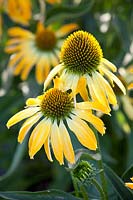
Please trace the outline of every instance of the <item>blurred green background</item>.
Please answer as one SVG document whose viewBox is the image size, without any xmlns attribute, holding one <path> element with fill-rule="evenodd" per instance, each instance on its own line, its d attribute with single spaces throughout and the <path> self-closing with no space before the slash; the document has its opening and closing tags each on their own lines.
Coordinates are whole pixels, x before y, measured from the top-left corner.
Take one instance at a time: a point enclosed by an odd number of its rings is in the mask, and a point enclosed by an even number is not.
<svg viewBox="0 0 133 200">
<path fill-rule="evenodd" d="M 30 160 L 28 154 L 27 143 L 28 137 L 22 145 L 17 144 L 17 137 L 21 124 L 20 123 L 9 130 L 7 129 L 6 124 L 7 120 L 14 114 L 22 109 L 25 104 L 25 100 L 29 97 L 35 97 L 43 91 L 43 85 L 37 85 L 34 75 L 34 69 L 30 74 L 27 81 L 22 82 L 19 77 L 14 77 L 11 72 L 7 67 L 9 57 L 10 56 L 4 53 L 4 48 L 8 38 L 7 33 L 8 28 L 19 24 L 13 23 L 5 13 L 4 16 L 3 36 L 0 46 L 0 176 L 0 191 L 11 190 L 21 190 L 36 191 L 54 188 L 57 189 L 61 189 L 68 192 L 73 190 L 73 187 L 70 175 L 66 170 L 64 166 L 60 166 L 55 159 L 53 163 L 50 163 L 47 159 L 43 149 L 37 153 L 34 160 Z M 55 23 L 57 26 L 63 24 L 71 22 L 78 23 L 80 29 L 86 30 L 94 35 L 99 42 L 103 50 L 104 56 L 118 67 L 120 74 L 122 74 L 122 68 L 126 69 L 133 66 L 133 0 L 87 0 L 75 1 L 65 0 L 60 4 L 52 5 L 47 5 L 46 14 L 46 24 Z M 133 164 L 133 118 L 129 116 L 129 113 L 133 112 L 133 95 L 132 91 L 127 93 L 127 97 L 131 104 L 132 110 L 123 108 L 130 103 L 124 99 L 116 90 L 116 94 L 118 99 L 119 107 L 111 112 L 111 117 L 106 115 L 102 116 L 104 122 L 106 127 L 106 135 L 100 137 L 100 142 L 102 150 L 104 162 L 106 163 L 121 177 L 126 169 Z M 32 0 L 33 8 L 33 14 L 37 14 L 39 11 L 39 5 L 37 1 Z M 72 138 L 75 149 L 82 148 L 74 137 L 74 135 Z M 37 23 L 35 20 L 31 20 L 30 30 L 34 31 Z M 124 81 L 128 84 L 129 80 L 128 75 L 124 76 Z M 133 168 L 130 172 L 132 177 L 133 175 Z M 133 81 L 133 74 L 129 76 Z M 126 182 L 130 176 L 125 177 Z"/>
</svg>

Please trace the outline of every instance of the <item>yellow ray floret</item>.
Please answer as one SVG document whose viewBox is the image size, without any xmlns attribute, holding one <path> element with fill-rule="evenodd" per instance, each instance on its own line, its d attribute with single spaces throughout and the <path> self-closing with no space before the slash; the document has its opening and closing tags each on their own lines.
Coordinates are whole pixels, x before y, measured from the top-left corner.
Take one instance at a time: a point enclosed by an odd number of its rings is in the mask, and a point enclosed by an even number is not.
<svg viewBox="0 0 133 200">
<path fill-rule="evenodd" d="M 89 125 L 93 125 L 102 135 L 105 133 L 105 128 L 103 123 L 101 119 L 92 114 L 91 109 L 97 109 L 97 105 L 93 102 L 88 102 L 90 101 L 79 103 L 74 102 L 73 95 L 63 90 L 57 88 L 59 79 L 55 80 L 55 87 L 48 90 L 41 95 L 36 98 L 30 98 L 26 101 L 26 105 L 25 109 L 19 112 L 9 119 L 7 123 L 7 127 L 9 128 L 22 120 L 26 119 L 26 120 L 21 127 L 19 133 L 18 138 L 18 142 L 22 143 L 28 132 L 33 128 L 29 141 L 29 155 L 32 160 L 35 155 L 43 146 L 47 156 L 50 161 L 53 161 L 51 154 L 51 147 L 55 157 L 61 165 L 64 164 L 64 156 L 68 162 L 73 163 L 75 162 L 75 158 L 74 151 L 69 133 L 70 129 L 74 133 L 80 143 L 87 148 L 92 150 L 96 150 L 97 146 L 97 142 L 96 137 L 93 131 Z"/>
<path fill-rule="evenodd" d="M 78 28 L 78 25 L 73 23 L 69 24 L 63 26 L 57 30 L 53 30 L 55 29 L 51 26 L 45 27 L 40 21 L 37 25 L 36 33 L 33 33 L 23 28 L 17 27 L 9 28 L 8 33 L 11 38 L 7 43 L 5 48 L 5 52 L 11 55 L 8 66 L 13 68 L 13 71 L 14 75 L 20 75 L 20 76 L 22 80 L 26 80 L 30 72 L 35 65 L 35 71 L 36 79 L 39 84 L 43 83 L 49 73 L 51 67 L 55 66 L 60 63 L 59 62 L 59 50 L 61 47 L 63 41 L 65 40 L 62 38 L 70 32 Z"/>
<path fill-rule="evenodd" d="M 67 38 L 64 43 L 61 49 L 60 58 L 60 64 L 55 67 L 49 74 L 44 83 L 44 92 L 47 87 L 52 79 L 59 73 L 60 77 L 63 81 L 63 87 L 67 90 L 71 89 L 75 97 L 78 92 L 85 101 L 89 99 L 97 102 L 104 107 L 105 112 L 108 113 L 110 112 L 110 105 L 108 104 L 116 105 L 117 101 L 116 96 L 113 90 L 114 82 L 119 87 L 123 94 L 126 94 L 126 90 L 122 82 L 112 73 L 117 71 L 116 66 L 106 59 L 103 56 L 102 50 L 99 43 L 93 35 L 85 31 L 76 31 Z"/>
</svg>

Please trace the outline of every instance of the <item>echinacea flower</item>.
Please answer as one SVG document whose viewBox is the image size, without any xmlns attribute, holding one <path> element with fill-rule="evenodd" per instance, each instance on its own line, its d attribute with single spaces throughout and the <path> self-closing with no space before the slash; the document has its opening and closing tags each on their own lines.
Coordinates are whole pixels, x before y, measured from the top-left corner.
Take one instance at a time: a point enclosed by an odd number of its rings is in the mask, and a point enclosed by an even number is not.
<svg viewBox="0 0 133 200">
<path fill-rule="evenodd" d="M 29 25 L 29 20 L 31 19 L 32 13 L 32 7 L 31 0 L 21 1 L 23 0 L 7 0 L 7 3 L 5 3 L 6 7 L 6 11 L 10 18 L 14 21 L 23 25 Z"/>
<path fill-rule="evenodd" d="M 2 35 L 2 28 L 3 24 L 2 13 L 6 13 L 11 19 L 12 20 L 15 22 L 19 23 L 26 26 L 29 25 L 29 20 L 31 19 L 32 13 L 32 7 L 31 0 L 21 1 L 23 0 L 0 0 L 0 38 Z"/>
<path fill-rule="evenodd" d="M 8 66 L 10 67 L 14 67 L 14 75 L 18 75 L 21 74 L 21 78 L 22 80 L 26 80 L 29 73 L 33 67 L 34 66 L 36 66 L 35 72 L 36 74 L 36 78 L 38 83 L 43 83 L 49 72 L 50 68 L 50 66 L 54 66 L 58 64 L 59 51 L 63 41 L 63 36 L 76 29 L 77 29 L 77 24 L 73 24 L 73 23 L 62 26 L 61 28 L 55 31 L 53 30 L 51 26 L 46 27 L 45 28 L 41 22 L 39 22 L 37 28 L 37 30 L 35 34 L 27 30 L 18 27 L 10 28 L 8 32 L 9 34 L 12 38 L 7 42 L 7 46 L 5 50 L 7 53 L 11 53 L 12 55 L 9 62 Z"/>
<path fill-rule="evenodd" d="M 127 183 L 126 181 L 125 186 L 131 189 L 133 189 L 133 183 L 128 182 Z M 133 182 L 133 177 L 131 178 L 130 178 L 132 181 Z"/>
<path fill-rule="evenodd" d="M 105 131 L 104 125 L 101 119 L 92 114 L 91 110 L 93 109 L 97 110 L 98 108 L 97 104 L 93 102 L 83 102 L 74 104 L 74 101 L 72 95 L 66 91 L 59 90 L 55 80 L 55 87 L 48 90 L 42 95 L 35 98 L 30 98 L 26 101 L 26 105 L 25 109 L 19 112 L 9 119 L 7 123 L 7 127 L 9 128 L 22 120 L 27 119 L 22 126 L 19 132 L 18 138 L 18 142 L 22 143 L 28 131 L 35 125 L 30 137 L 29 142 L 29 155 L 32 160 L 33 156 L 40 150 L 43 145 L 47 156 L 50 161 L 52 161 L 51 151 L 50 148 L 50 143 L 53 150 L 55 157 L 59 162 L 60 164 L 64 164 L 64 156 L 70 163 L 74 163 L 75 161 L 74 151 L 68 131 L 69 128 L 75 135 L 81 144 L 91 150 L 96 150 L 97 146 L 97 141 L 94 133 L 87 123 L 87 122 L 91 124 L 103 135 Z"/>
<path fill-rule="evenodd" d="M 124 87 L 120 80 L 111 72 L 116 72 L 116 68 L 113 64 L 103 57 L 102 50 L 98 42 L 95 37 L 91 34 L 85 31 L 76 31 L 67 38 L 64 43 L 61 49 L 60 58 L 60 64 L 53 69 L 48 76 L 44 84 L 44 90 L 46 89 L 49 83 L 53 78 L 56 74 L 60 72 L 60 77 L 64 82 L 64 88 L 67 90 L 72 89 L 74 96 L 79 90 L 79 92 L 85 101 L 84 96 L 86 97 L 86 93 L 83 94 L 83 88 L 84 88 L 88 87 L 89 92 L 88 93 L 88 97 L 90 97 L 92 101 L 97 101 L 101 104 L 105 106 L 109 113 L 110 110 L 109 103 L 116 106 L 117 102 L 116 97 L 112 88 L 111 85 L 113 86 L 113 81 L 117 84 L 124 94 L 126 92 Z M 80 92 L 82 89 L 82 93 Z M 106 78 L 105 80 L 104 75 Z"/>
</svg>

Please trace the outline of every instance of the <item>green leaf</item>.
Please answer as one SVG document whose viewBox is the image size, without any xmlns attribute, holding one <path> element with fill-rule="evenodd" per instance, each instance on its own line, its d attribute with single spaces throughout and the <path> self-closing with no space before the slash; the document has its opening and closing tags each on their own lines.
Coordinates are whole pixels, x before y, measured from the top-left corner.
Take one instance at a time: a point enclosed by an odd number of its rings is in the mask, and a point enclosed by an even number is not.
<svg viewBox="0 0 133 200">
<path fill-rule="evenodd" d="M 121 200 L 122 199 L 129 200 L 133 199 L 133 193 L 125 186 L 123 181 L 119 178 L 111 168 L 106 165 L 104 165 L 105 172 L 107 176 L 112 184 L 112 185 L 114 188 L 114 189 L 117 193 Z"/>
<path fill-rule="evenodd" d="M 33 192 L 25 192 L 21 191 L 21 192 L 16 191 L 10 192 L 11 191 L 4 192 L 0 192 L 0 197 L 5 198 L 3 199 L 16 200 L 62 200 L 60 199 L 65 200 L 80 200 L 80 198 L 77 198 L 70 194 L 59 190 L 45 190 L 47 191 Z"/>
<path fill-rule="evenodd" d="M 68 5 L 59 4 L 58 6 L 54 7 L 48 11 L 47 15 L 46 16 L 46 23 L 49 24 L 52 22 L 54 22 L 60 19 L 62 20 L 65 19 L 70 19 L 78 17 L 83 15 L 89 11 L 92 7 L 95 1 L 93 0 L 83 0 L 77 5 L 72 5 L 74 6 Z"/>
<path fill-rule="evenodd" d="M 130 178 L 133 176 L 133 163 L 124 173 L 122 176 L 122 178 L 126 183 L 129 179 L 131 182 Z"/>
<path fill-rule="evenodd" d="M 14 173 L 20 162 L 21 161 L 25 151 L 27 143 L 27 140 L 23 140 L 25 141 L 20 145 L 19 143 L 18 145 L 15 153 L 11 164 L 8 170 L 4 175 L 0 176 L 0 181 L 2 181 L 9 177 Z"/>
</svg>

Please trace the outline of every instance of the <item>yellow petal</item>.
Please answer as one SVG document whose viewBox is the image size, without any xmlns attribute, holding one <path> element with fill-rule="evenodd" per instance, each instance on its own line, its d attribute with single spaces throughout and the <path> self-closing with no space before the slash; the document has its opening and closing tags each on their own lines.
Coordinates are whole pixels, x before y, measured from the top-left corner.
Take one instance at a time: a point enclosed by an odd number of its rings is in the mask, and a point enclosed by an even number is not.
<svg viewBox="0 0 133 200">
<path fill-rule="evenodd" d="M 133 83 L 130 83 L 128 86 L 128 90 L 133 89 Z"/>
<path fill-rule="evenodd" d="M 83 120 L 78 119 L 78 121 L 76 117 L 75 116 L 73 120 L 69 119 L 67 119 L 67 121 L 68 125 L 71 130 L 76 136 L 82 145 L 88 148 L 88 149 L 95 150 L 96 150 L 97 146 L 97 142 L 95 136 L 93 132 Z"/>
<path fill-rule="evenodd" d="M 42 114 L 40 113 L 38 113 L 36 114 L 25 121 L 21 128 L 19 132 L 18 138 L 18 142 L 22 143 L 26 135 L 32 126 L 41 118 Z"/>
<path fill-rule="evenodd" d="M 118 76 L 116 76 L 111 72 L 105 69 L 104 68 L 104 73 L 114 81 L 122 91 L 124 94 L 125 95 L 126 94 L 126 90 L 124 86 L 121 81 L 116 77 Z"/>
<path fill-rule="evenodd" d="M 44 144 L 44 148 L 47 156 L 50 161 L 53 162 L 53 160 L 51 154 L 49 143 L 49 138 L 48 136 Z"/>
<path fill-rule="evenodd" d="M 61 120 L 59 127 L 60 133 L 62 134 L 60 134 L 63 145 L 63 148 L 64 154 L 66 158 L 71 164 L 75 163 L 75 158 L 74 151 L 72 146 L 70 137 L 67 130 L 62 121 Z"/>
<path fill-rule="evenodd" d="M 133 183 L 125 183 L 125 187 L 126 186 L 131 189 L 133 189 Z"/>
<path fill-rule="evenodd" d="M 2 27 L 3 23 L 2 16 L 0 13 L 0 42 L 1 40 L 3 30 Z"/>
<path fill-rule="evenodd" d="M 88 99 L 88 92 L 86 86 L 87 85 L 86 78 L 85 77 L 81 77 L 78 82 L 76 93 L 80 93 L 80 94 L 84 101 L 88 101 L 89 97 Z"/>
<path fill-rule="evenodd" d="M 21 74 L 21 78 L 22 80 L 26 80 L 29 74 L 29 73 L 34 65 L 36 64 L 38 59 L 39 59 L 39 55 L 37 54 L 35 53 L 37 52 L 32 52 L 32 55 L 29 55 L 33 58 L 28 62 L 27 61 L 25 68 L 24 66 L 23 70 Z"/>
<path fill-rule="evenodd" d="M 34 156 L 40 149 L 45 142 L 50 132 L 51 126 L 51 121 L 49 120 L 43 119 L 34 129 L 30 137 L 29 142 L 29 153 L 31 160 Z"/>
<path fill-rule="evenodd" d="M 9 46 L 5 48 L 5 52 L 9 54 L 13 53 L 17 53 L 16 52 L 21 50 L 22 48 L 22 44 L 18 44 L 20 45 L 10 46 Z"/>
<path fill-rule="evenodd" d="M 14 37 L 20 37 L 29 38 L 33 38 L 34 36 L 31 32 L 25 29 L 18 27 L 15 27 L 8 29 L 8 32 L 9 36 Z"/>
<path fill-rule="evenodd" d="M 8 128 L 10 128 L 10 127 L 24 119 L 29 117 L 33 115 L 41 109 L 38 107 L 33 107 L 31 108 L 27 108 L 17 113 L 12 117 L 8 120 L 7 125 Z"/>
<path fill-rule="evenodd" d="M 110 110 L 111 109 L 108 109 L 97 101 L 93 102 L 85 101 L 87 102 L 84 102 L 76 103 L 76 108 L 81 109 L 87 109 L 85 110 L 90 109 L 91 111 L 91 109 L 103 112 L 104 113 L 109 114 Z"/>
<path fill-rule="evenodd" d="M 26 66 L 26 62 L 27 62 L 26 58 L 23 56 L 19 62 L 16 66 L 14 71 L 14 75 L 19 75 L 24 67 Z"/>
<path fill-rule="evenodd" d="M 99 80 L 99 84 L 101 84 L 101 87 L 104 88 L 106 94 L 110 103 L 114 105 L 118 104 L 117 103 L 117 100 L 115 95 L 111 87 L 108 82 L 104 79 L 102 75 L 96 72 L 97 76 L 95 77 Z"/>
<path fill-rule="evenodd" d="M 8 67 L 12 67 L 20 60 L 23 55 L 23 54 L 24 53 L 21 52 L 11 55 L 8 65 Z"/>
<path fill-rule="evenodd" d="M 133 182 L 133 177 L 131 178 L 130 178 L 132 181 Z"/>
<path fill-rule="evenodd" d="M 28 100 L 27 98 L 26 105 L 29 106 L 36 106 L 40 105 L 40 99 L 36 98 L 29 98 Z"/>
<path fill-rule="evenodd" d="M 44 56 L 41 56 L 39 60 L 38 61 L 38 62 L 36 66 L 36 78 L 38 83 L 41 84 L 43 83 L 48 75 L 50 70 L 50 66 L 47 56 L 43 55 Z"/>
<path fill-rule="evenodd" d="M 89 85 L 87 86 L 91 86 L 94 93 L 97 99 L 93 99 L 96 100 L 97 100 L 106 107 L 108 108 L 106 109 L 109 109 L 109 105 L 105 92 L 103 87 L 101 87 L 101 83 L 100 85 L 96 78 L 96 74 L 94 72 L 91 79 L 90 77 L 90 79 L 88 83 Z"/>
<path fill-rule="evenodd" d="M 63 157 L 63 146 L 61 138 L 61 134 L 63 133 L 60 133 L 59 128 L 60 127 L 58 127 L 56 122 L 54 122 L 53 126 L 52 124 L 51 133 L 51 143 L 54 154 L 57 160 L 59 161 L 60 165 L 64 164 Z"/>
<path fill-rule="evenodd" d="M 6 46 L 18 45 L 20 43 L 24 42 L 26 40 L 22 38 L 13 38 L 9 40 L 8 40 L 6 44 Z"/>
<path fill-rule="evenodd" d="M 76 115 L 77 115 L 81 118 L 87 121 L 92 124 L 93 124 L 94 127 L 103 135 L 105 133 L 105 129 L 104 124 L 101 119 L 100 119 L 94 115 L 90 113 L 89 113 L 86 111 L 77 110 L 75 111 Z"/>
<path fill-rule="evenodd" d="M 31 1 L 29 0 L 25 1 L 17 0 L 8 0 L 7 3 L 6 8 L 7 6 L 7 12 L 10 18 L 14 21 L 20 23 L 24 25 L 28 25 L 29 23 L 29 21 L 31 17 Z"/>
<path fill-rule="evenodd" d="M 61 64 L 53 68 L 47 77 L 44 83 L 44 91 L 45 91 L 50 82 L 58 72 L 59 72 L 65 67 Z"/>
<path fill-rule="evenodd" d="M 54 67 L 58 65 L 59 64 L 59 60 L 58 59 L 54 54 L 53 52 L 51 53 L 49 53 L 49 59 L 52 67 L 53 66 Z"/>
<path fill-rule="evenodd" d="M 106 59 L 104 58 L 102 58 L 102 64 L 104 64 L 104 66 L 108 68 L 109 69 L 110 69 L 114 72 L 118 71 L 117 70 L 116 66 L 112 63 Z"/>
<path fill-rule="evenodd" d="M 129 178 L 132 180 L 133 183 L 133 177 Z"/>
<path fill-rule="evenodd" d="M 56 36 L 58 37 L 62 37 L 71 32 L 77 29 L 78 29 L 79 26 L 77 24 L 73 23 L 69 24 L 67 24 L 63 26 L 59 29 L 58 30 L 57 32 L 56 30 Z"/>
</svg>

